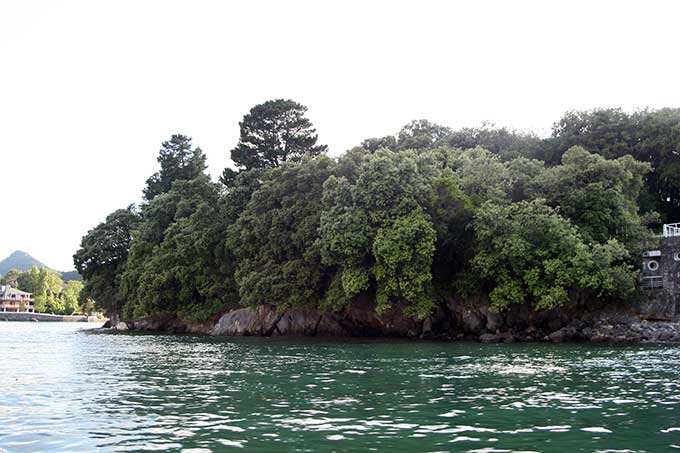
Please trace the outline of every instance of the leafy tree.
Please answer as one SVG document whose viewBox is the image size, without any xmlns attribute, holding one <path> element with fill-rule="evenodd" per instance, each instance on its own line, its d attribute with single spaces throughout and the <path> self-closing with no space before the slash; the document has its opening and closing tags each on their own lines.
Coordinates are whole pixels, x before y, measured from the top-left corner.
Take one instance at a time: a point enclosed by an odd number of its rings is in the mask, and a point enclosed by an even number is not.
<svg viewBox="0 0 680 453">
<path fill-rule="evenodd" d="M 241 214 L 231 233 L 231 242 L 237 264 L 235 276 L 238 283 L 242 303 L 252 305 L 260 303 L 268 303 L 286 307 L 315 303 L 323 297 L 329 279 L 328 270 L 323 266 L 317 241 L 321 211 L 322 188 L 325 181 L 333 172 L 336 164 L 331 158 L 324 156 L 304 159 L 298 164 L 285 165 L 268 172 L 260 187 L 253 194 L 245 209 Z"/>
<path fill-rule="evenodd" d="M 559 163 L 564 152 L 574 146 L 581 146 L 590 151 L 596 152 L 608 159 L 615 159 L 628 154 L 632 154 L 637 137 L 634 124 L 630 116 L 620 109 L 597 109 L 590 111 L 568 111 L 563 116 L 553 127 L 553 139 L 550 144 L 552 149 L 550 154 L 545 156 L 546 161 L 553 164 Z"/>
<path fill-rule="evenodd" d="M 441 141 L 451 133 L 450 129 L 424 119 L 414 120 L 402 127 L 397 136 L 389 136 L 367 139 L 363 141 L 361 146 L 367 151 L 374 152 L 382 148 L 386 148 L 394 151 L 409 150 L 425 151 L 432 149 Z"/>
<path fill-rule="evenodd" d="M 480 128 L 464 128 L 459 130 L 453 131 L 438 142 L 454 148 L 467 149 L 481 147 L 498 156 L 503 160 L 511 160 L 519 157 L 530 158 L 535 158 L 543 155 L 542 150 L 545 146 L 544 141 L 535 135 L 523 133 L 515 130 L 509 130 L 505 128 L 498 128 L 494 125 L 489 123 L 484 123 Z"/>
<path fill-rule="evenodd" d="M 121 277 L 127 263 L 128 255 L 132 240 L 132 233 L 139 222 L 139 218 L 131 206 L 126 209 L 120 209 L 107 216 L 106 220 L 90 231 L 84 236 L 81 242 L 81 247 L 74 256 L 75 267 L 85 280 L 83 291 L 83 296 L 94 300 L 97 307 L 112 315 L 120 312 L 125 300 L 120 290 Z"/>
<path fill-rule="evenodd" d="M 83 292 L 81 291 L 79 298 L 79 312 L 83 314 L 88 316 L 92 316 L 95 312 L 95 308 L 94 301 L 89 297 L 83 297 Z"/>
<path fill-rule="evenodd" d="M 231 274 L 224 274 L 222 260 L 224 256 L 220 246 L 226 233 L 226 227 L 219 211 L 220 188 L 203 175 L 191 180 L 177 180 L 168 192 L 160 195 L 142 208 L 141 221 L 136 231 L 136 238 L 131 248 L 128 263 L 122 277 L 122 289 L 126 299 L 125 314 L 131 317 L 144 317 L 160 311 L 181 311 L 187 317 L 196 320 L 204 320 L 215 313 L 228 302 L 235 291 Z"/>
<path fill-rule="evenodd" d="M 24 291 L 32 293 L 35 299 L 35 303 L 34 308 L 36 312 L 45 313 L 60 314 L 64 313 L 63 305 L 60 299 L 64 283 L 57 272 L 48 269 L 44 267 L 39 268 L 34 265 L 29 271 L 18 274 L 16 278 L 19 283 L 18 288 Z"/>
<path fill-rule="evenodd" d="M 552 164 L 558 163 L 565 152 L 573 146 L 581 146 L 608 159 L 614 159 L 629 155 L 640 161 L 651 163 L 653 170 L 645 176 L 646 186 L 639 200 L 641 212 L 658 211 L 666 221 L 675 221 L 680 218 L 680 109 L 665 108 L 657 110 L 644 110 L 629 114 L 620 109 L 601 109 L 568 112 L 553 126 L 553 135 L 546 148 L 546 154 L 543 159 Z"/>
<path fill-rule="evenodd" d="M 507 170 L 510 181 L 510 199 L 514 202 L 530 199 L 535 195 L 537 186 L 541 177 L 544 173 L 546 168 L 545 163 L 539 160 L 519 157 L 506 162 L 505 166 Z"/>
<path fill-rule="evenodd" d="M 231 160 L 242 170 L 247 170 L 259 168 L 272 168 L 277 167 L 288 161 L 298 162 L 305 156 L 314 156 L 327 151 L 326 145 L 317 145 L 318 136 L 310 120 L 304 116 L 308 108 L 291 100 L 278 99 L 255 105 L 239 124 L 240 128 L 240 138 L 238 144 L 231 152 Z M 222 179 L 226 185 L 234 179 L 234 170 L 227 169 Z"/>
<path fill-rule="evenodd" d="M 361 145 L 361 147 L 368 151 L 373 152 L 377 151 L 378 149 L 385 148 L 393 150 L 397 150 L 397 141 L 395 136 L 386 136 L 384 137 L 372 138 L 364 140 Z"/>
<path fill-rule="evenodd" d="M 0 278 L 0 282 L 4 285 L 10 285 L 13 287 L 18 288 L 18 283 L 21 272 L 16 269 L 10 269 L 5 275 Z"/>
<path fill-rule="evenodd" d="M 438 286 L 440 291 L 451 293 L 453 284 L 460 274 L 465 271 L 468 262 L 471 257 L 473 241 L 473 230 L 468 226 L 472 223 L 473 206 L 469 197 L 462 192 L 459 180 L 453 172 L 445 168 L 440 175 L 432 180 L 432 189 L 426 203 L 426 209 L 432 219 L 432 225 L 435 230 L 436 236 L 435 252 L 432 271 L 434 283 Z"/>
<path fill-rule="evenodd" d="M 375 264 L 372 271 L 378 285 L 376 299 L 378 310 L 382 310 L 389 306 L 390 299 L 405 300 L 410 301 L 414 312 L 422 317 L 429 315 L 432 305 L 431 295 L 428 291 L 432 278 L 431 270 L 435 248 L 436 234 L 429 217 L 417 209 L 404 216 L 396 218 L 392 223 L 378 229 L 372 245 L 372 253 L 375 259 Z"/>
<path fill-rule="evenodd" d="M 634 291 L 637 274 L 633 267 L 626 263 L 628 251 L 614 239 L 593 248 L 584 240 L 577 229 L 541 200 L 519 202 L 505 206 L 487 202 L 476 212 L 474 225 L 477 242 L 477 253 L 473 260 L 473 270 L 492 283 L 490 297 L 494 310 L 504 310 L 512 304 L 530 303 L 537 310 L 553 308 L 569 303 L 571 291 L 586 290 L 598 297 L 626 298 Z"/>
<path fill-rule="evenodd" d="M 147 185 L 144 191 L 144 196 L 147 201 L 150 201 L 158 195 L 165 192 L 169 191 L 174 181 L 181 180 L 189 180 L 194 178 L 203 173 L 206 168 L 206 158 L 200 148 L 192 148 L 191 138 L 180 134 L 174 134 L 169 141 L 163 142 L 157 159 L 161 167 L 160 171 L 151 176 L 147 181 Z"/>
<path fill-rule="evenodd" d="M 612 160 L 608 160 L 599 155 L 590 153 L 581 147 L 572 147 L 563 156 L 561 165 L 549 168 L 537 179 L 540 195 L 546 198 L 551 206 L 559 206 L 561 214 L 571 220 L 588 240 L 604 244 L 611 238 L 616 238 L 634 248 L 645 232 L 638 214 L 637 200 L 644 183 L 644 177 L 651 169 L 649 164 L 639 162 L 628 155 Z"/>
<path fill-rule="evenodd" d="M 413 151 L 394 152 L 383 148 L 366 158 L 353 174 L 329 177 L 324 186 L 324 210 L 321 216 L 321 242 L 323 258 L 326 264 L 338 267 L 340 274 L 331 286 L 333 298 L 325 301 L 335 306 L 349 303 L 353 297 L 374 287 L 378 312 L 387 309 L 392 302 L 402 301 L 407 303 L 411 312 L 423 317 L 431 311 L 435 303 L 432 293 L 432 266 L 435 255 L 436 232 L 432 224 L 433 215 L 440 219 L 446 218 L 441 211 L 442 204 L 448 203 L 465 205 L 460 192 L 446 187 L 434 191 L 435 186 L 446 182 L 437 180 L 437 176 L 444 176 L 441 164 L 432 153 L 417 154 Z"/>
<path fill-rule="evenodd" d="M 246 170 L 236 173 L 231 184 L 227 185 L 227 191 L 222 201 L 224 214 L 230 223 L 234 223 L 245 209 L 252 195 L 261 185 L 267 170 L 263 169 L 253 169 L 251 170 Z"/>
<path fill-rule="evenodd" d="M 80 294 L 84 286 L 82 282 L 73 280 L 66 283 L 63 288 L 61 292 L 61 298 L 63 302 L 63 308 L 64 314 L 69 315 L 76 313 L 79 309 L 79 300 Z"/>
<path fill-rule="evenodd" d="M 398 304 L 422 319 L 451 294 L 471 288 L 488 290 L 494 308 L 500 310 L 521 302 L 539 310 L 597 299 L 626 300 L 635 289 L 636 277 L 631 251 L 649 232 L 645 227 L 673 214 L 680 196 L 680 145 L 680 110 L 668 109 L 627 114 L 617 109 L 567 113 L 548 140 L 489 125 L 455 131 L 424 120 L 412 121 L 396 135 L 366 140 L 337 159 L 325 156 L 303 105 L 276 99 L 254 107 L 242 120 L 240 141 L 231 153 L 236 169 L 225 169 L 218 186 L 204 173 L 205 158 L 186 136 L 175 136 L 164 144 L 159 157 L 160 171 L 148 180 L 139 214 L 131 208 L 117 211 L 85 236 L 73 262 L 86 281 L 80 295 L 39 268 L 13 277 L 20 287 L 33 288 L 39 308 L 59 312 L 75 312 L 77 299 L 83 312 L 93 312 L 92 303 L 109 313 L 138 318 L 166 311 L 186 320 L 209 321 L 230 306 L 266 303 L 285 308 L 309 304 L 338 308 L 364 297 L 375 300 L 378 313 Z"/>
<path fill-rule="evenodd" d="M 397 150 L 425 150 L 432 149 L 434 145 L 447 136 L 452 131 L 448 128 L 422 119 L 420 120 L 414 120 L 404 126 L 398 134 L 397 141 Z"/>
<path fill-rule="evenodd" d="M 497 202 L 509 201 L 513 180 L 507 164 L 502 161 L 499 157 L 482 148 L 476 148 L 465 150 L 443 148 L 445 164 L 452 169 L 459 180 L 463 192 L 471 199 L 474 204 L 478 205 L 488 200 L 493 200 Z"/>
<path fill-rule="evenodd" d="M 641 210 L 646 211 L 657 210 L 667 222 L 675 222 L 680 221 L 680 109 L 665 108 L 653 111 L 642 111 L 633 115 L 638 130 L 637 141 L 633 155 L 638 160 L 650 163 L 653 170 L 646 177 L 646 184 L 647 192 L 641 195 L 648 197 L 640 200 Z"/>
</svg>

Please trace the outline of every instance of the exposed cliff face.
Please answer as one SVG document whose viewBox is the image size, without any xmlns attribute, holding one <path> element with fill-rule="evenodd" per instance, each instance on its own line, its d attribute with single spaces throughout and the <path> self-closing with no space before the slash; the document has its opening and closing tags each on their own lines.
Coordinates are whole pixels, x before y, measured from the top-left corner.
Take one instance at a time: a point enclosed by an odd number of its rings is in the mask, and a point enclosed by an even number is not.
<svg viewBox="0 0 680 453">
<path fill-rule="evenodd" d="M 158 331 L 173 333 L 199 333 L 220 336 L 306 336 L 329 337 L 395 337 L 437 339 L 462 339 L 489 342 L 538 341 L 602 341 L 629 342 L 680 341 L 680 323 L 675 314 L 675 307 L 667 308 L 661 300 L 658 305 L 648 301 L 640 304 L 592 309 L 583 306 L 537 312 L 524 305 L 514 306 L 505 313 L 497 313 L 490 310 L 488 300 L 483 296 L 466 300 L 452 298 L 425 320 L 419 320 L 405 313 L 403 306 L 396 306 L 381 314 L 376 313 L 374 304 L 367 300 L 360 301 L 339 311 L 324 310 L 313 307 L 303 307 L 280 311 L 275 307 L 267 305 L 234 309 L 225 313 L 215 322 L 195 324 L 180 321 L 174 315 L 166 314 L 140 320 L 121 322 L 113 327 L 119 330 Z"/>
</svg>

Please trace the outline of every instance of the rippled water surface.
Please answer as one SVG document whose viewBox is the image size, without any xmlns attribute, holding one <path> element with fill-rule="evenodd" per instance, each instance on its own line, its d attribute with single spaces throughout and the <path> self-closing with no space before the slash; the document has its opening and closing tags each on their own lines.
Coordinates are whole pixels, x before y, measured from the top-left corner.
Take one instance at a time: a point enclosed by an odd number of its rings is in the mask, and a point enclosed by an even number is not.
<svg viewBox="0 0 680 453">
<path fill-rule="evenodd" d="M 628 346 L 524 344 L 495 345 L 393 341 L 339 341 L 268 338 L 215 339 L 206 337 L 90 333 L 84 324 L 0 322 L 0 451 L 136 451 L 145 450 L 207 452 L 242 448 L 247 451 L 459 451 L 482 452 L 535 451 L 539 452 L 672 451 L 680 447 L 680 348 L 665 346 Z"/>
</svg>

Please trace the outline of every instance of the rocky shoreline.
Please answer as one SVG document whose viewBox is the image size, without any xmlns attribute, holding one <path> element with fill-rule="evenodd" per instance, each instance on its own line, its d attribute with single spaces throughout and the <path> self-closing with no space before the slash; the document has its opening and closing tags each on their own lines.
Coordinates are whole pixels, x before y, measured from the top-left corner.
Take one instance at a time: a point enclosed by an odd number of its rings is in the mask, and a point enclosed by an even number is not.
<svg viewBox="0 0 680 453">
<path fill-rule="evenodd" d="M 680 342 L 680 322 L 672 316 L 660 316 L 658 312 L 647 306 L 607 307 L 592 311 L 582 307 L 535 312 L 526 306 L 517 306 L 504 313 L 496 313 L 488 309 L 488 300 L 461 300 L 451 299 L 426 320 L 419 320 L 405 313 L 402 307 L 396 306 L 384 313 L 377 314 L 371 301 L 361 301 L 339 311 L 324 310 L 313 307 L 295 308 L 280 312 L 276 307 L 267 305 L 229 310 L 211 322 L 199 323 L 184 322 L 172 314 L 164 314 L 137 320 L 114 321 L 108 326 L 117 331 L 138 331 L 203 334 L 215 336 L 296 336 L 319 337 L 384 337 L 441 340 L 462 340 L 498 343 L 548 341 L 553 342 L 609 342 L 613 343 Z"/>
</svg>

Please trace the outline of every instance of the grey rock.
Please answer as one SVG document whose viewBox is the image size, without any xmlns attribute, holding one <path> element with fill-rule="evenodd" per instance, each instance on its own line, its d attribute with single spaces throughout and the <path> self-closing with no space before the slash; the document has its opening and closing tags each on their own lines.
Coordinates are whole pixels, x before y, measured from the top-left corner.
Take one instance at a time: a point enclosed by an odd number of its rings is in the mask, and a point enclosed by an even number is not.
<svg viewBox="0 0 680 453">
<path fill-rule="evenodd" d="M 262 305 L 261 306 L 236 309 L 228 312 L 223 315 L 209 333 L 212 335 L 235 336 L 262 335 L 271 335 L 275 329 L 278 321 L 282 315 L 277 314 L 276 307 Z"/>
<path fill-rule="evenodd" d="M 502 315 L 496 312 L 490 311 L 492 310 L 487 310 L 486 317 L 486 328 L 490 331 L 497 331 L 503 327 L 503 319 Z"/>
<path fill-rule="evenodd" d="M 479 336 L 479 341 L 483 343 L 497 343 L 501 342 L 503 338 L 502 337 L 501 335 L 497 334 L 486 333 Z"/>
<path fill-rule="evenodd" d="M 481 330 L 483 326 L 482 317 L 477 311 L 470 308 L 464 308 L 461 313 L 461 325 L 464 331 L 470 333 L 477 333 Z"/>
<path fill-rule="evenodd" d="M 563 341 L 579 339 L 579 334 L 576 328 L 572 326 L 568 326 L 560 329 L 551 333 L 547 338 L 549 341 L 558 343 Z"/>
</svg>

